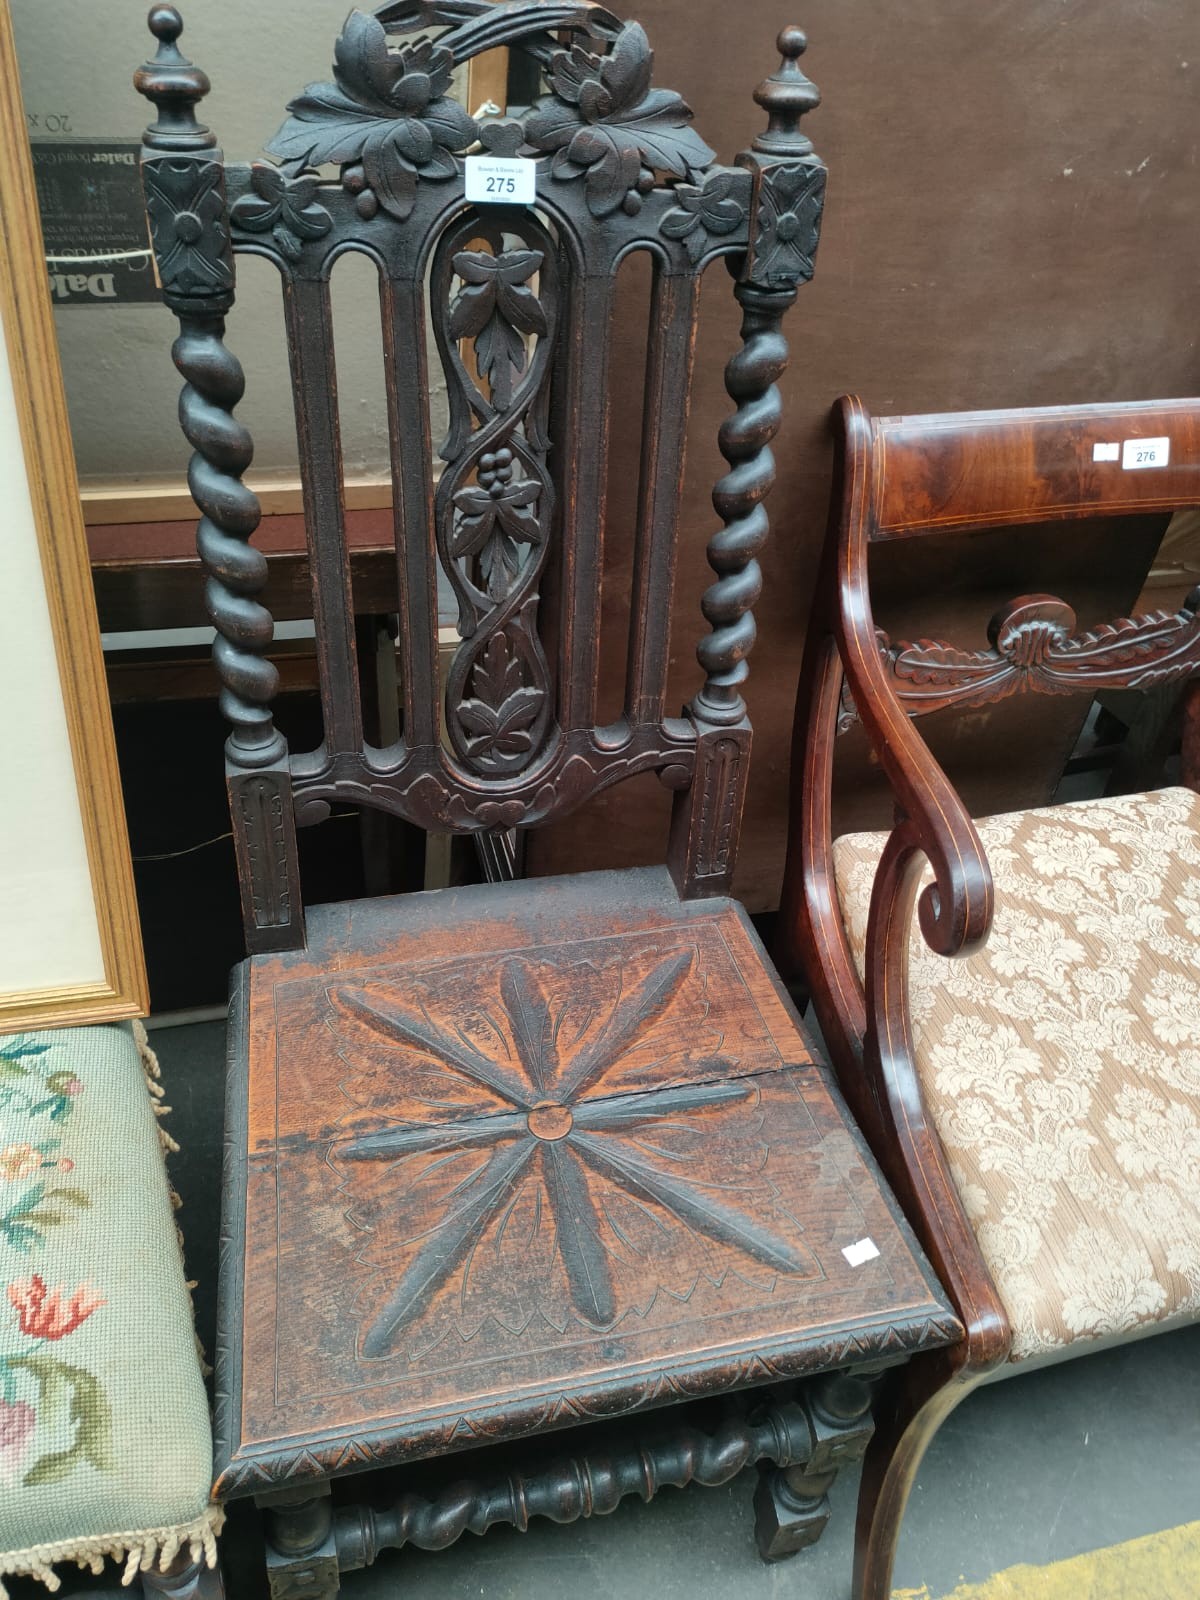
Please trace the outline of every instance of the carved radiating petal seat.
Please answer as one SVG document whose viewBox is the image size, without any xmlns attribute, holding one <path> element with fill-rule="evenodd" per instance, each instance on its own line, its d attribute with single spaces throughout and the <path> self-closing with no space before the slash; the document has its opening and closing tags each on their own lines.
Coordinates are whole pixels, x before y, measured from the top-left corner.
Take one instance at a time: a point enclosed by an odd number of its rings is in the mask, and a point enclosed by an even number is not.
<svg viewBox="0 0 1200 1600">
<path fill-rule="evenodd" d="M 867 1456 L 860 1507 L 855 1600 L 885 1600 L 907 1490 L 938 1422 L 975 1383 L 1197 1320 L 1200 1309 L 1200 781 L 1194 683 L 1184 688 L 1183 786 L 971 820 L 909 719 L 929 710 L 971 710 L 1029 692 L 1063 694 L 1186 683 L 1200 668 L 1199 593 L 1174 612 L 1127 618 L 1079 633 L 1071 607 L 1052 595 L 1022 595 L 991 621 L 988 648 L 971 651 L 934 638 L 895 643 L 873 626 L 868 567 L 870 544 L 940 532 L 1171 510 L 1200 502 L 1200 401 L 872 419 L 854 399 L 835 412 L 842 467 L 798 704 L 795 778 L 806 800 L 793 832 L 783 915 L 786 961 L 804 967 L 844 1091 L 961 1313 L 968 1339 L 915 1360 L 881 1402 L 884 1420 Z M 836 733 L 860 719 L 897 796 L 897 822 L 891 833 L 832 836 L 830 786 Z"/>
<path fill-rule="evenodd" d="M 829 1513 L 823 1490 L 870 1433 L 868 1372 L 960 1334 L 739 907 L 728 898 L 751 741 L 741 689 L 747 675 L 785 350 L 780 321 L 813 268 L 825 173 L 799 123 L 819 98 L 797 64 L 805 36 L 784 30 L 781 67 L 757 91 L 771 124 L 735 167 L 719 166 L 679 96 L 654 84 L 646 34 L 595 4 L 401 3 L 350 15 L 334 48 L 333 81 L 308 85 L 267 147 L 279 165 L 227 166 L 193 113 L 208 83 L 177 51 L 178 14 L 151 12 L 160 50 L 137 84 L 160 108 L 143 150 L 146 201 L 165 299 L 180 321 L 181 402 L 229 736 L 226 764 L 250 956 L 235 978 L 231 1023 L 216 1493 L 265 1499 L 275 1593 L 323 1597 L 382 1545 L 438 1547 L 492 1522 L 589 1515 L 667 1483 L 722 1482 L 752 1460 L 774 1463 L 757 1502 L 763 1553 L 783 1556 L 816 1536 Z M 667 867 L 301 908 L 295 831 L 345 801 L 481 840 L 494 868 L 511 862 L 508 833 L 569 812 L 612 783 L 653 771 L 676 793 Z M 267 258 L 283 284 L 313 585 L 323 724 L 319 749 L 290 753 L 273 721 L 264 561 L 250 543 L 259 505 L 242 480 L 252 444 L 233 412 L 244 378 L 222 339 L 238 251 Z M 391 742 L 365 738 L 344 523 L 329 277 L 349 249 L 378 269 L 394 489 L 402 727 Z M 680 715 L 667 714 L 668 631 L 699 279 L 718 258 L 732 270 L 744 338 L 725 375 L 736 409 L 720 433 L 729 471 L 717 486 L 702 684 Z M 600 598 L 616 272 L 633 251 L 648 256 L 652 274 L 624 706 L 615 722 L 597 719 Z M 614 1445 L 374 1510 L 329 1505 L 331 1477 L 762 1384 L 776 1386 L 707 1420 L 651 1422 Z M 449 94 L 453 70 L 495 45 L 524 49 L 544 75 L 546 93 L 524 117 L 477 124 Z M 468 203 L 464 163 L 474 149 L 533 167 L 535 205 Z M 439 689 L 436 590 L 439 573 L 457 600 L 459 643 Z M 437 442 L 429 409 L 434 367 L 445 375 L 450 415 Z"/>
</svg>

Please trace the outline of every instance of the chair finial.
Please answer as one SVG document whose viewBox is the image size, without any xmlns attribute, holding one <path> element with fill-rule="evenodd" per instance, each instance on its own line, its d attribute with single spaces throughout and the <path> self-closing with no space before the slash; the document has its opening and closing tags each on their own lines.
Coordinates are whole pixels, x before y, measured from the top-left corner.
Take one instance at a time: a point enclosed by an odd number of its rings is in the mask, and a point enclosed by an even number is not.
<svg viewBox="0 0 1200 1600">
<path fill-rule="evenodd" d="M 820 92 L 800 69 L 798 59 L 807 49 L 807 35 L 797 25 L 784 26 L 778 36 L 777 44 L 782 60 L 779 68 L 759 85 L 754 94 L 755 101 L 768 112 L 768 128 L 753 141 L 754 150 L 776 157 L 808 154 L 812 149 L 811 141 L 800 131 L 800 119 L 820 103 Z"/>
<path fill-rule="evenodd" d="M 195 106 L 210 92 L 209 78 L 179 51 L 176 42 L 184 27 L 181 15 L 173 5 L 161 4 L 151 7 L 147 20 L 150 31 L 159 42 L 153 61 L 147 62 L 134 75 L 134 87 L 155 105 L 159 117 L 143 134 L 146 148 L 180 152 L 204 150 L 217 144 L 215 135 L 195 118 Z"/>
</svg>

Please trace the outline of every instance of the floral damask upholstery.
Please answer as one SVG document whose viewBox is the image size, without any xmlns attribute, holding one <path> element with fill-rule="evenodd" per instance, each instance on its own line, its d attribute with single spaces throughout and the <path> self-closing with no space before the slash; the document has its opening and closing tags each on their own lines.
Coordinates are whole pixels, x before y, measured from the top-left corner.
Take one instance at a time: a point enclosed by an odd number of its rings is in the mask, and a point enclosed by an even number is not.
<svg viewBox="0 0 1200 1600">
<path fill-rule="evenodd" d="M 55 1563 L 74 1561 L 98 1570 L 107 1555 L 126 1563 L 125 1582 L 153 1564 L 166 1566 L 180 1549 L 213 1562 L 220 1511 L 210 1504 L 212 1435 L 155 1108 L 157 1066 L 140 1029 L 108 1025 L 0 1036 L 0 1597 L 8 1574 L 32 1574 L 56 1589 Z"/>
<path fill-rule="evenodd" d="M 996 914 L 990 938 L 981 953 L 950 962 L 928 951 L 914 923 L 910 973 L 915 1058 L 928 1107 L 943 1142 L 960 1194 L 1013 1325 L 1012 1363 L 1042 1360 L 1195 1320 L 1200 1313 L 1200 797 L 1182 788 L 987 818 L 976 824 L 996 881 Z M 872 882 L 885 835 L 860 833 L 836 840 L 833 857 L 843 920 L 861 971 Z"/>
</svg>

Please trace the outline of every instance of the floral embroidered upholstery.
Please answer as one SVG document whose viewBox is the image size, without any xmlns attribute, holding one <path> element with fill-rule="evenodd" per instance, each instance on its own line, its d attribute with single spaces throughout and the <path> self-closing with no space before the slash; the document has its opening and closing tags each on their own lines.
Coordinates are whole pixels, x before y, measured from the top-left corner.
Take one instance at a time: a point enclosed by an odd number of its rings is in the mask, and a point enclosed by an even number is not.
<svg viewBox="0 0 1200 1600">
<path fill-rule="evenodd" d="M 1012 1362 L 1051 1358 L 1083 1343 L 1119 1339 L 1194 1320 L 1200 1313 L 1200 797 L 1182 788 L 987 818 L 977 824 L 997 888 L 994 926 L 983 952 L 952 962 L 930 953 L 914 925 L 910 974 L 915 1056 L 929 1110 L 945 1146 L 961 1197 L 1013 1324 Z M 833 857 L 844 922 L 861 971 L 871 886 L 885 835 L 861 833 L 836 840 Z"/>
<path fill-rule="evenodd" d="M 211 1444 L 208 1411 L 196 1353 L 192 1318 L 148 1079 L 156 1071 L 153 1057 L 127 1027 L 109 1025 L 0 1037 L 0 1575 L 32 1572 L 52 1583 L 51 1562 L 71 1559 L 96 1567 L 105 1553 L 130 1558 L 129 1577 L 141 1561 L 169 1560 L 181 1544 L 212 1552 L 214 1519 L 209 1507 Z"/>
</svg>

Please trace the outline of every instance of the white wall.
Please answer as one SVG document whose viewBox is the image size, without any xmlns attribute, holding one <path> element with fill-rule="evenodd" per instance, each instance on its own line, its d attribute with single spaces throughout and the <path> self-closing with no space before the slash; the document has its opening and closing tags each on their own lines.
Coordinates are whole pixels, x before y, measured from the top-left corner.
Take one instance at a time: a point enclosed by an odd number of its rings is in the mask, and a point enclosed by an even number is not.
<svg viewBox="0 0 1200 1600">
<path fill-rule="evenodd" d="M 4 751 L 4 783 L 0 787 L 0 991 L 9 993 L 103 982 L 105 974 L 69 738 L 6 345 L 0 334 L 0 651 L 0 744 Z"/>
<path fill-rule="evenodd" d="M 180 382 L 169 355 L 175 319 L 160 305 L 113 306 L 92 304 L 55 309 L 74 442 L 81 477 L 98 482 L 182 477 L 188 453 L 175 419 Z M 350 7 L 346 0 L 182 0 L 185 31 L 179 46 L 210 75 L 214 87 L 200 110 L 231 162 L 255 159 L 283 118 L 285 104 L 308 82 L 329 78 L 333 42 Z M 131 77 L 154 43 L 146 27 L 147 0 L 18 0 L 11 1 L 26 110 L 42 119 L 67 117 L 74 138 L 138 138 L 153 110 L 132 88 Z M 296 454 L 277 275 L 268 263 L 242 258 L 238 264 L 237 304 L 229 319 L 228 342 L 247 370 L 247 396 L 239 411 L 256 440 L 255 473 L 294 475 Z M 375 269 L 363 258 L 341 261 L 333 277 L 339 391 L 347 476 L 383 475 L 387 469 L 386 420 Z M 432 399 L 434 439 L 444 413 L 444 385 L 438 378 Z"/>
</svg>

